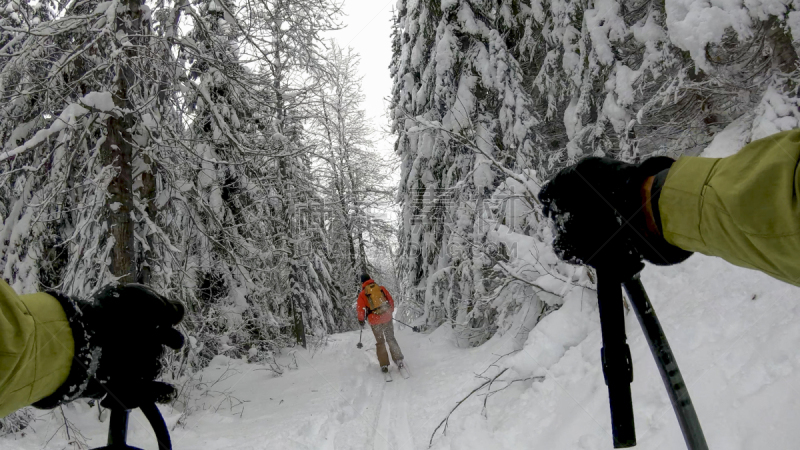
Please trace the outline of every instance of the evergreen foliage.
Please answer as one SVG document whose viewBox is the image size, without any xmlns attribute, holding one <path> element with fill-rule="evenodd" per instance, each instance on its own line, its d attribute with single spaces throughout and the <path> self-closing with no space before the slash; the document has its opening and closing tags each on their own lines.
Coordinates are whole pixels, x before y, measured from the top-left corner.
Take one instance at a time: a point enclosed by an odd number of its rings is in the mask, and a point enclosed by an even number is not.
<svg viewBox="0 0 800 450">
<path fill-rule="evenodd" d="M 474 345 L 508 326 L 507 319 L 531 301 L 540 315 L 557 306 L 569 285 L 591 283 L 590 274 L 558 263 L 548 248 L 549 231 L 539 215 L 535 197 L 541 183 L 561 169 L 590 154 L 635 161 L 651 155 L 697 155 L 722 131 L 741 133 L 741 143 L 798 126 L 796 35 L 800 36 L 797 7 L 778 1 L 718 5 L 700 1 L 600 0 L 401 0 L 397 6 L 393 31 L 393 130 L 397 137 L 396 152 L 401 159 L 399 263 L 411 299 L 421 312 L 420 322 L 433 326 L 448 320 Z"/>
</svg>

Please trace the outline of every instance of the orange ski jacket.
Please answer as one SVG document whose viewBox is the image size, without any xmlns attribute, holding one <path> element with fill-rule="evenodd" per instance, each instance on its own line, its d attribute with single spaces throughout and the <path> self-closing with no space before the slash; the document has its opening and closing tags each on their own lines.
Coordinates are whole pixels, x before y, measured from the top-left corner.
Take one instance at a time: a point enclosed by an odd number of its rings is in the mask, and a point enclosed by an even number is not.
<svg viewBox="0 0 800 450">
<path fill-rule="evenodd" d="M 389 310 L 380 315 L 372 314 L 368 315 L 367 319 L 371 325 L 383 324 L 391 321 L 394 308 L 394 302 L 386 287 L 380 286 L 381 289 L 388 301 L 390 306 Z M 364 289 L 369 284 L 374 283 L 373 279 L 370 279 L 362 283 L 362 289 L 358 296 L 357 307 L 358 320 L 363 321 L 367 312 L 369 311 L 368 301 Z"/>
</svg>

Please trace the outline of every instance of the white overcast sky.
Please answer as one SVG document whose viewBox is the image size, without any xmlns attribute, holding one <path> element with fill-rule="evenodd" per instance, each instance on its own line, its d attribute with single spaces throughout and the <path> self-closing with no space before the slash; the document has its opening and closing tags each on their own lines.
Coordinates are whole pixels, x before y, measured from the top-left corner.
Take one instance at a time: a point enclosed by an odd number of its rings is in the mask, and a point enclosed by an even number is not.
<svg viewBox="0 0 800 450">
<path fill-rule="evenodd" d="M 388 127 L 388 120 L 385 110 L 391 91 L 391 81 L 388 68 L 391 58 L 391 19 L 396 0 L 344 0 L 343 8 L 345 15 L 340 19 L 345 28 L 330 34 L 342 47 L 352 47 L 360 56 L 360 71 L 363 77 L 362 85 L 365 96 L 364 108 L 376 131 L 386 131 Z M 377 144 L 379 150 L 387 154 L 391 154 L 393 140 L 388 136 L 384 136 Z"/>
</svg>

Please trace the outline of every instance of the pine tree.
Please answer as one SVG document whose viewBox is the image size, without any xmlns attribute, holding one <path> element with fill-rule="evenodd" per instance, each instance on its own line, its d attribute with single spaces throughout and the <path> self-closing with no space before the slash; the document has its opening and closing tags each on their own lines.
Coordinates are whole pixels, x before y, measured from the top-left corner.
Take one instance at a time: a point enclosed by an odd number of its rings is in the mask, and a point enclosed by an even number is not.
<svg viewBox="0 0 800 450">
<path fill-rule="evenodd" d="M 555 277 L 562 283 L 588 283 L 585 273 L 557 262 L 545 244 L 551 233 L 538 211 L 535 195 L 541 183 L 562 168 L 589 154 L 634 161 L 659 153 L 674 156 L 699 153 L 725 126 L 736 126 L 744 141 L 797 125 L 797 50 L 789 34 L 800 35 L 792 18 L 798 14 L 779 2 L 717 6 L 697 1 L 689 8 L 668 10 L 664 2 L 603 0 L 483 1 L 452 0 L 441 2 L 399 2 L 393 35 L 394 131 L 397 136 L 396 150 L 402 159 L 400 195 L 403 207 L 400 237 L 400 266 L 427 323 L 449 320 L 457 326 L 492 330 L 519 304 L 517 300 L 501 301 L 508 289 L 528 285 L 550 299 L 559 295 L 542 291 L 536 280 Z M 717 13 L 720 27 L 702 29 L 694 25 Z M 516 241 L 538 250 L 539 254 L 521 255 L 512 248 Z"/>
<path fill-rule="evenodd" d="M 433 325 L 447 319 L 467 330 L 487 312 L 473 309 L 491 288 L 491 268 L 497 256 L 486 244 L 485 202 L 499 185 L 505 172 L 525 167 L 536 156 L 534 152 L 536 118 L 529 93 L 523 89 L 523 72 L 512 43 L 505 38 L 506 10 L 488 2 L 424 2 L 400 2 L 395 28 L 392 72 L 394 80 L 394 130 L 398 135 L 396 150 L 402 159 L 400 195 L 403 206 L 400 240 L 401 268 L 408 274 L 416 302 L 423 306 L 423 320 Z"/>
<path fill-rule="evenodd" d="M 7 57 L 3 59 L 3 94 L 6 100 L 2 114 L 8 119 L 4 125 L 4 159 L 9 169 L 2 175 L 16 187 L 17 200 L 4 224 L 3 234 L 13 238 L 4 240 L 5 277 L 22 291 L 38 290 L 40 280 L 48 286 L 86 295 L 101 285 L 113 281 L 136 281 L 140 266 L 136 256 L 135 227 L 134 159 L 139 150 L 143 124 L 141 118 L 158 105 L 150 101 L 151 81 L 161 66 L 150 58 L 150 11 L 136 2 L 123 2 L 110 11 L 108 3 L 82 2 L 69 5 L 61 17 L 50 10 L 51 20 L 34 24 L 33 20 L 25 23 L 33 32 L 22 30 L 6 45 Z"/>
</svg>

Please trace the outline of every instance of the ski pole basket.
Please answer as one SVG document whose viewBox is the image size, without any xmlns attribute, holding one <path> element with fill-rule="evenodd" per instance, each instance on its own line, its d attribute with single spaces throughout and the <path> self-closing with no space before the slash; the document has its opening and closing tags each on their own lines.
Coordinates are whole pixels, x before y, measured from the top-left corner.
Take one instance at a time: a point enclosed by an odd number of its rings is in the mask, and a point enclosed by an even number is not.
<svg viewBox="0 0 800 450">
<path fill-rule="evenodd" d="M 616 271 L 597 268 L 598 302 L 603 343 L 601 358 L 605 380 L 608 387 L 614 448 L 627 448 L 636 446 L 636 441 L 630 385 L 633 380 L 632 358 L 626 341 L 622 294 L 623 285 L 628 294 L 634 310 L 656 362 L 689 450 L 709 450 L 704 435 L 684 381 L 662 328 L 639 277 L 641 266 L 632 276 L 625 276 Z"/>
<path fill-rule="evenodd" d="M 94 450 L 143 450 L 136 447 L 129 446 L 126 442 L 127 436 L 128 421 L 130 410 L 119 408 L 112 408 L 109 427 L 108 441 L 108 445 Z M 147 419 L 154 431 L 158 444 L 158 450 L 171 450 L 172 448 L 170 435 L 162 415 L 154 403 L 143 405 L 139 407 Z"/>
</svg>

